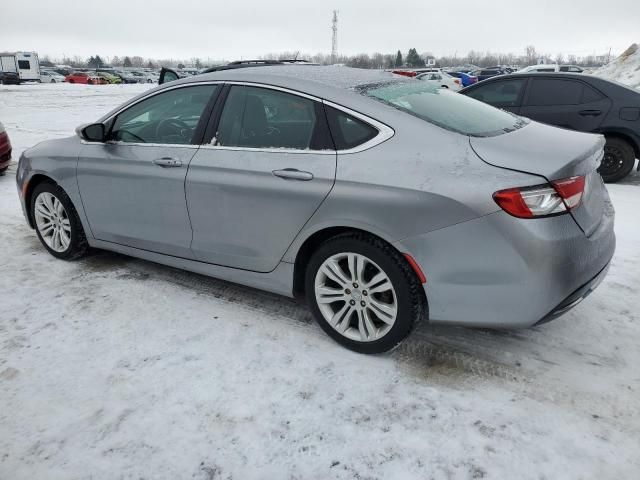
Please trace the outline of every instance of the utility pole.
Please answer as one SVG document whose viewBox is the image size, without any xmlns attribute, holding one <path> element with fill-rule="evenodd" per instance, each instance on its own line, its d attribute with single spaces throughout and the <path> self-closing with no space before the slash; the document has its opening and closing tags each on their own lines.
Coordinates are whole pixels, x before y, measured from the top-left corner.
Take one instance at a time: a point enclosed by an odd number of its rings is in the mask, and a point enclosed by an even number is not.
<svg viewBox="0 0 640 480">
<path fill-rule="evenodd" d="M 337 60 L 337 39 L 338 25 L 337 27 L 338 21 L 338 10 L 333 10 L 332 29 L 332 41 L 331 60 L 331 64 L 335 64 Z"/>
</svg>

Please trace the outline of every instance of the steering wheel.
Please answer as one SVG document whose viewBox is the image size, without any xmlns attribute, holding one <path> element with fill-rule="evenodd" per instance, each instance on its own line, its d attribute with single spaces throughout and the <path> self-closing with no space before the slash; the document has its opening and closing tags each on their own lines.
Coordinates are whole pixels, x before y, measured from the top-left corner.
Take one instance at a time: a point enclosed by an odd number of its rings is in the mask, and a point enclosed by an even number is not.
<svg viewBox="0 0 640 480">
<path fill-rule="evenodd" d="M 160 121 L 157 126 L 155 132 L 156 138 L 163 137 L 169 135 L 173 135 L 178 134 L 182 137 L 184 130 L 191 130 L 190 126 L 182 120 L 175 118 L 168 118 Z M 166 131 L 171 130 L 173 131 Z"/>
</svg>

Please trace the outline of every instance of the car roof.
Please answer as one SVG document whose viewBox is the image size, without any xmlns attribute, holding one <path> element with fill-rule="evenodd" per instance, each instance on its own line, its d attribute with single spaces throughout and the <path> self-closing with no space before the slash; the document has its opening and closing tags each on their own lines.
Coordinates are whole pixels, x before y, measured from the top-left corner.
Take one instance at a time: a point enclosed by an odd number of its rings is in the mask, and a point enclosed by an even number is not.
<svg viewBox="0 0 640 480">
<path fill-rule="evenodd" d="M 353 90 L 356 86 L 371 84 L 410 81 L 408 77 L 381 70 L 362 69 L 339 66 L 295 65 L 275 65 L 271 66 L 249 67 L 234 69 L 230 69 L 201 74 L 172 82 L 170 84 L 199 82 L 212 80 L 227 81 L 241 81 L 261 83 L 290 88 L 323 98 L 328 91 L 336 92 L 340 90 Z"/>
</svg>

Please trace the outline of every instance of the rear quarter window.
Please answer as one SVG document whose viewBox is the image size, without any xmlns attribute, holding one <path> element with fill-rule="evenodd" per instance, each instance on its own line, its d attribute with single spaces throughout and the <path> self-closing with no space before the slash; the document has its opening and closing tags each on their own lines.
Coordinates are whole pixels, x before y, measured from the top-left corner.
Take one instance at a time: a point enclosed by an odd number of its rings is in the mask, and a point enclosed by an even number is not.
<svg viewBox="0 0 640 480">
<path fill-rule="evenodd" d="M 347 150 L 363 144 L 374 138 L 378 135 L 378 130 L 365 122 L 337 109 L 326 105 L 325 107 L 329 126 L 336 150 Z"/>
</svg>

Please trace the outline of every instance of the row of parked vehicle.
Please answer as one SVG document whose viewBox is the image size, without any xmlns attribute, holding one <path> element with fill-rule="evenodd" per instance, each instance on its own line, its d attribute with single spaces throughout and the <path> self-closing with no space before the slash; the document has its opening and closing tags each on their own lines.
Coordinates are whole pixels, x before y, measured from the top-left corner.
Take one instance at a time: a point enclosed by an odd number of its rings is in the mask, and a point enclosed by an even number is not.
<svg viewBox="0 0 640 480">
<path fill-rule="evenodd" d="M 104 84 L 116 84 L 157 83 L 159 75 L 157 72 L 148 70 L 134 70 L 100 69 L 91 70 L 85 69 L 70 70 L 65 68 L 54 68 L 50 69 L 41 69 L 40 74 L 40 79 L 41 83 L 63 83 L 61 82 L 95 85 Z"/>
</svg>

